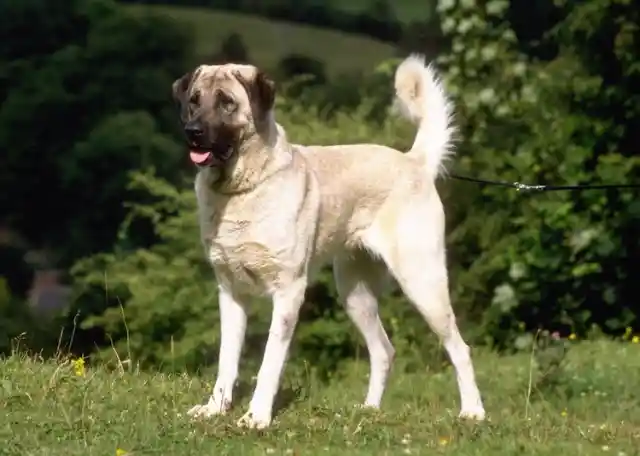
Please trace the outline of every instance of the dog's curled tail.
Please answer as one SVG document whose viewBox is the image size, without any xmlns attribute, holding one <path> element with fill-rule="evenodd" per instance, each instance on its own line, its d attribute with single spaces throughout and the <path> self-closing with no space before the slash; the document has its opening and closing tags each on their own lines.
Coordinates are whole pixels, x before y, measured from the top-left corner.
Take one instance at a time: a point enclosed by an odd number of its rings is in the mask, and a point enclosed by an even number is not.
<svg viewBox="0 0 640 456">
<path fill-rule="evenodd" d="M 434 179 L 444 170 L 443 162 L 454 153 L 451 142 L 454 131 L 453 120 L 453 110 L 442 83 L 432 65 L 426 65 L 423 55 L 412 54 L 403 61 L 398 67 L 395 74 L 395 82 L 396 100 L 403 114 L 418 125 L 418 130 L 412 147 L 408 154 L 418 156 L 423 160 L 428 174 Z"/>
</svg>

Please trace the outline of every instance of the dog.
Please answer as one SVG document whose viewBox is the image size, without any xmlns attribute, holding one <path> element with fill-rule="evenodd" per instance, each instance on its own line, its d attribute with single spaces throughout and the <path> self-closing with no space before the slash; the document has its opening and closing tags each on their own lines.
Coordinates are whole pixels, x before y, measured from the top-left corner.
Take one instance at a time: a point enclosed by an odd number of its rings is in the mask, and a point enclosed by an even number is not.
<svg viewBox="0 0 640 456">
<path fill-rule="evenodd" d="M 418 128 L 412 148 L 406 153 L 381 145 L 367 144 L 323 146 L 303 146 L 290 142 L 284 129 L 276 122 L 274 110 L 275 84 L 261 69 L 245 64 L 203 65 L 177 79 L 171 88 L 179 109 L 190 158 L 198 169 L 195 184 L 202 244 L 218 281 L 221 326 L 218 375 L 209 401 L 188 410 L 191 417 L 209 417 L 227 412 L 231 406 L 247 321 L 246 310 L 252 296 L 266 296 L 272 299 L 272 319 L 256 386 L 247 412 L 237 421 L 239 426 L 262 429 L 272 423 L 272 409 L 307 285 L 319 267 L 332 262 L 338 295 L 348 315 L 365 339 L 370 359 L 370 377 L 364 406 L 379 408 L 394 356 L 394 349 L 379 318 L 377 298 L 388 275 L 392 276 L 443 344 L 455 369 L 461 403 L 460 416 L 483 421 L 485 414 L 468 347 L 460 335 L 450 302 L 445 250 L 445 215 L 434 183 L 446 158 L 452 154 L 452 108 L 441 82 L 432 66 L 425 64 L 424 56 L 411 54 L 398 67 L 395 74 L 396 101 Z"/>
</svg>

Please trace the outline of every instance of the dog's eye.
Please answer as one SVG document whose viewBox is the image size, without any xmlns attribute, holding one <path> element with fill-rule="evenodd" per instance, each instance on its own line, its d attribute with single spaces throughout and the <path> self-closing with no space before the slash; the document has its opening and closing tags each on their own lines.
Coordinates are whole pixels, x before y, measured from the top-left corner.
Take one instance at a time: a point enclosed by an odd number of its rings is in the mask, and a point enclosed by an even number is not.
<svg viewBox="0 0 640 456">
<path fill-rule="evenodd" d="M 217 95 L 216 102 L 219 107 L 224 110 L 228 112 L 234 111 L 236 106 L 234 98 L 225 92 L 220 90 Z"/>
<path fill-rule="evenodd" d="M 199 105 L 200 99 L 200 93 L 198 92 L 194 92 L 191 96 L 189 100 L 189 103 L 196 106 Z"/>
</svg>

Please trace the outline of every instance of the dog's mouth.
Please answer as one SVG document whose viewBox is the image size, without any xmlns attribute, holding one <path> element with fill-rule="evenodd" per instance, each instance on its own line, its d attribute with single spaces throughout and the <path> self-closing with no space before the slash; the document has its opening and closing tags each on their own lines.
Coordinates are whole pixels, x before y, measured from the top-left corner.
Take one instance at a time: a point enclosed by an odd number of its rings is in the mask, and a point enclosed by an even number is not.
<svg viewBox="0 0 640 456">
<path fill-rule="evenodd" d="M 195 165 L 200 166 L 213 166 L 216 160 L 215 157 L 211 151 L 199 149 L 190 149 L 189 154 L 190 159 Z"/>
<path fill-rule="evenodd" d="M 189 146 L 189 156 L 191 161 L 196 165 L 200 167 L 215 167 L 224 165 L 231 156 L 233 152 L 233 147 L 229 144 L 224 144 L 214 144 L 210 147 L 202 147 L 191 144 Z"/>
</svg>

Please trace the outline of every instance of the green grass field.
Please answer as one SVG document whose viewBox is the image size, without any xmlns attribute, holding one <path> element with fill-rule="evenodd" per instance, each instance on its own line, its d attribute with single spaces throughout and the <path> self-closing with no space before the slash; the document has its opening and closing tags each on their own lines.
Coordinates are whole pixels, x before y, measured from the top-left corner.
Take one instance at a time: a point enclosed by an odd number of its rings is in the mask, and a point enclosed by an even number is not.
<svg viewBox="0 0 640 456">
<path fill-rule="evenodd" d="M 198 62 L 204 61 L 219 50 L 221 42 L 232 33 L 240 34 L 249 51 L 249 56 L 254 62 L 263 67 L 273 69 L 284 56 L 295 52 L 324 62 L 329 75 L 333 76 L 356 71 L 371 71 L 381 61 L 393 56 L 394 46 L 369 38 L 327 29 L 270 20 L 241 14 L 220 12 L 204 9 L 185 7 L 138 5 L 125 6 L 134 14 L 140 15 L 150 12 L 159 13 L 182 22 L 192 29 L 196 40 L 196 47 L 195 51 Z"/>
<path fill-rule="evenodd" d="M 529 395 L 531 357 L 526 354 L 502 357 L 478 349 L 474 353 L 478 380 L 490 420 L 480 425 L 456 420 L 458 398 L 450 366 L 431 371 L 405 373 L 400 366 L 393 373 L 381 412 L 363 411 L 352 406 L 364 398 L 368 369 L 367 362 L 352 362 L 327 385 L 309 379 L 286 376 L 273 427 L 263 432 L 237 429 L 234 423 L 248 405 L 248 394 L 243 394 L 229 416 L 205 421 L 189 421 L 183 412 L 207 396 L 213 378 L 108 371 L 88 368 L 83 376 L 77 376 L 72 362 L 44 362 L 17 355 L 0 361 L 0 407 L 4 412 L 0 425 L 0 455 L 86 456 L 91 455 L 260 455 L 267 454 L 328 455 L 364 455 L 439 454 L 508 456 L 515 455 L 635 455 L 640 453 L 640 344 L 599 341 L 574 343 L 566 356 L 560 382 L 541 392 L 534 387 Z M 253 371 L 242 374 L 250 379 Z"/>
</svg>

